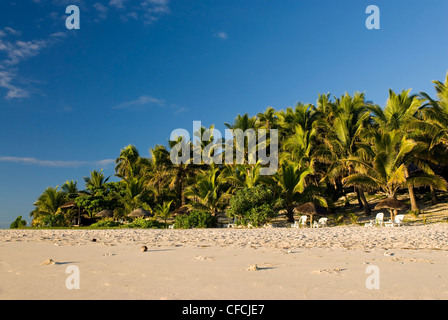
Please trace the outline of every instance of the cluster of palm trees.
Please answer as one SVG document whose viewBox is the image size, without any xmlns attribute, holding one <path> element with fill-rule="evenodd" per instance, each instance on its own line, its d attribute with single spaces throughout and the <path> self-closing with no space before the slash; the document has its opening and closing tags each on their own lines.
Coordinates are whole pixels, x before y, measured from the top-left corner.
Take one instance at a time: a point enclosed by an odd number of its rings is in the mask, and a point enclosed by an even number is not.
<svg viewBox="0 0 448 320">
<path fill-rule="evenodd" d="M 270 189 L 281 202 L 289 221 L 294 221 L 294 208 L 306 202 L 313 201 L 334 210 L 337 199 L 347 199 L 347 194 L 354 193 L 366 214 L 370 214 L 371 208 L 366 198 L 366 192 L 383 192 L 387 197 L 396 198 L 399 192 L 408 193 L 412 211 L 419 210 L 416 192 L 416 188 L 425 187 L 436 201 L 436 190 L 447 191 L 447 183 L 442 174 L 448 161 L 448 73 L 445 82 L 435 81 L 436 98 L 431 98 L 427 93 L 411 94 L 409 89 L 398 93 L 390 90 L 388 100 L 384 108 L 367 101 L 363 93 L 347 94 L 337 98 L 327 94 L 318 95 L 317 105 L 299 103 L 294 107 L 278 110 L 271 107 L 253 117 L 248 114 L 238 115 L 232 124 L 224 123 L 228 129 L 255 129 L 278 130 L 279 140 L 279 169 L 274 175 L 268 176 L 259 175 L 263 164 L 197 164 L 190 161 L 174 165 L 170 158 L 170 152 L 179 141 L 170 141 L 168 146 L 157 145 L 149 150 L 150 158 L 142 157 L 133 145 L 124 148 L 116 160 L 116 176 L 119 182 L 111 182 L 102 172 L 94 171 L 85 180 L 86 186 L 84 191 L 79 191 L 75 182 L 69 181 L 61 188 L 48 188 L 37 201 L 32 215 L 36 218 L 60 213 L 62 205 L 71 199 L 87 214 L 91 216 L 103 209 L 113 210 L 116 218 L 123 218 L 139 207 L 150 211 L 166 220 L 173 211 L 182 211 L 200 210 L 215 215 L 226 210 L 233 195 L 240 190 L 249 189 L 262 184 Z M 202 142 L 201 148 L 205 148 L 208 142 Z"/>
</svg>

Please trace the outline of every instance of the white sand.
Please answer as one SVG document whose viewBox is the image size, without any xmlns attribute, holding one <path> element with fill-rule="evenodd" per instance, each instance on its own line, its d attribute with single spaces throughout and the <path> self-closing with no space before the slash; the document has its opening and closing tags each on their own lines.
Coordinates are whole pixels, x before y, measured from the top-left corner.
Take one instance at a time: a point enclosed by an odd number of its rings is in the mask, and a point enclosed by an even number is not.
<svg viewBox="0 0 448 320">
<path fill-rule="evenodd" d="M 321 229 L 263 229 L 153 230 L 0 230 L 0 299 L 250 299 L 448 299 L 448 223 L 425 226 L 406 226 L 399 228 L 338 227 Z M 80 273 L 80 290 L 67 290 L 66 280 L 71 274 L 65 273 L 68 266 L 76 266 Z M 370 276 L 365 270 L 372 266 L 378 267 L 379 290 L 366 288 L 366 280 Z M 41 265 L 46 259 L 52 259 L 57 263 L 50 265 Z M 258 271 L 248 271 L 249 266 L 257 265 Z M 140 252 L 143 245 L 148 247 L 148 252 Z"/>
</svg>

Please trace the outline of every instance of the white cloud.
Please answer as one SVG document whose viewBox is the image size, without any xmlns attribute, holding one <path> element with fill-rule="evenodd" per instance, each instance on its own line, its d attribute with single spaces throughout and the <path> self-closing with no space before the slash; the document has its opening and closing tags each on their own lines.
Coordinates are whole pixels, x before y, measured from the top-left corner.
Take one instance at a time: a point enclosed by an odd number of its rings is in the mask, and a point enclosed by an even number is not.
<svg viewBox="0 0 448 320">
<path fill-rule="evenodd" d="M 228 38 L 228 34 L 225 32 L 219 32 L 215 34 L 215 37 L 225 40 L 229 39 Z"/>
<path fill-rule="evenodd" d="M 58 32 L 51 35 L 46 39 L 41 39 L 26 41 L 9 39 L 21 35 L 21 33 L 9 27 L 7 27 L 0 31 L 2 36 L 0 36 L 0 87 L 5 88 L 7 91 L 5 98 L 9 99 L 24 98 L 29 97 L 29 92 L 24 88 L 19 87 L 17 70 L 20 63 L 40 54 L 42 50 L 54 44 L 67 35 L 63 32 Z M 10 34 L 9 38 L 6 34 Z"/>
<path fill-rule="evenodd" d="M 105 6 L 102 4 L 98 2 L 93 5 L 94 7 L 98 12 L 98 19 L 96 19 L 97 22 L 103 20 L 107 19 L 107 17 L 109 9 Z"/>
<path fill-rule="evenodd" d="M 29 165 L 35 165 L 44 167 L 61 168 L 77 168 L 83 166 L 99 166 L 106 167 L 111 165 L 115 163 L 115 159 L 108 159 L 97 161 L 70 161 L 48 160 L 42 160 L 34 158 L 18 157 L 0 156 L 0 162 L 15 163 Z"/>
<path fill-rule="evenodd" d="M 150 96 L 144 95 L 134 100 L 122 103 L 116 106 L 112 107 L 112 109 L 124 109 L 133 107 L 138 106 L 154 104 L 161 106 L 165 105 L 164 104 L 164 101 Z"/>
<path fill-rule="evenodd" d="M 124 7 L 124 2 L 127 0 L 110 0 L 109 5 L 118 9 L 123 9 Z"/>
</svg>

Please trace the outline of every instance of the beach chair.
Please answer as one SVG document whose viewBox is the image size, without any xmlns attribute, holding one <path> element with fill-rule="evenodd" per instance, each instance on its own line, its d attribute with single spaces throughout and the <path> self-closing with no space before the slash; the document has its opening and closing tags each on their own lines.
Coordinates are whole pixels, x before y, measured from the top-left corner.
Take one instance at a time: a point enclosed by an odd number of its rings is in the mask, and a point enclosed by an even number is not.
<svg viewBox="0 0 448 320">
<path fill-rule="evenodd" d="M 396 224 L 399 228 L 402 224 L 404 219 L 404 215 L 397 215 L 394 221 L 389 221 L 385 223 L 385 226 L 388 227 L 394 227 Z"/>
<path fill-rule="evenodd" d="M 326 218 L 321 218 L 317 221 L 314 221 L 313 226 L 313 228 L 316 228 L 325 227 L 328 219 Z"/>
<path fill-rule="evenodd" d="M 299 221 L 295 221 L 293 227 L 294 228 L 299 228 L 305 226 L 306 226 L 307 217 L 308 216 L 304 215 L 300 217 Z"/>
<path fill-rule="evenodd" d="M 382 226 L 384 222 L 384 213 L 378 213 L 376 216 L 375 220 L 370 220 L 370 222 L 366 223 L 365 222 L 365 227 L 374 227 L 376 225 Z"/>
<path fill-rule="evenodd" d="M 320 218 L 318 222 L 318 226 L 319 225 L 322 227 L 326 227 L 327 225 L 328 218 Z"/>
</svg>

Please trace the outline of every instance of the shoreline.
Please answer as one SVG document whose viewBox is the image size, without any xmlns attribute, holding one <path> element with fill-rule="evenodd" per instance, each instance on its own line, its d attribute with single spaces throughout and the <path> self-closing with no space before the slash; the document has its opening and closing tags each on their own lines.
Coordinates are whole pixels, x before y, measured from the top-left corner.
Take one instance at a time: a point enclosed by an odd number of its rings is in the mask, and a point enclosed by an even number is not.
<svg viewBox="0 0 448 320">
<path fill-rule="evenodd" d="M 289 300 L 312 299 L 448 299 L 448 223 L 435 225 L 392 228 L 339 227 L 320 229 L 243 229 L 162 230 L 0 230 L 0 299 L 40 299 L 107 300 L 111 299 L 174 300 Z M 66 283 L 69 276 L 66 272 L 71 265 L 80 269 L 80 290 L 67 290 Z M 380 272 L 380 290 L 373 290 L 366 288 L 369 267 L 377 267 Z M 54 259 L 53 265 L 40 265 L 46 259 Z M 140 251 L 143 244 L 149 248 L 147 252 Z"/>
</svg>

